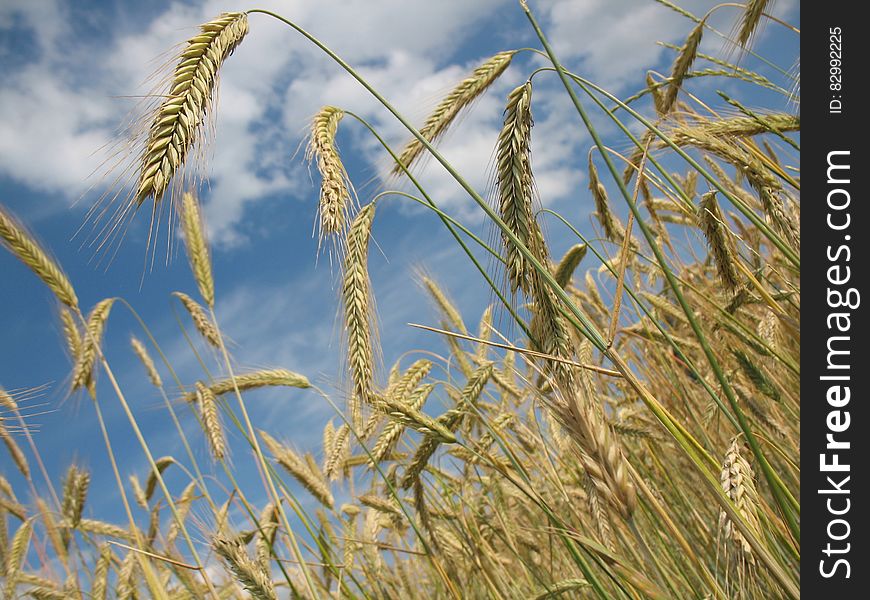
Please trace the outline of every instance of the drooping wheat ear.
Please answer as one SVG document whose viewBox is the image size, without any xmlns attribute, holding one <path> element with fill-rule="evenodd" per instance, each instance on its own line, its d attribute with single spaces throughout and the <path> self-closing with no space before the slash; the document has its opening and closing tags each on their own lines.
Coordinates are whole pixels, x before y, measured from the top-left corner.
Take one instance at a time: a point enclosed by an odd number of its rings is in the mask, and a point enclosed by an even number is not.
<svg viewBox="0 0 870 600">
<path fill-rule="evenodd" d="M 421 280 L 424 286 L 438 307 L 446 323 L 456 331 L 466 334 L 468 333 L 467 329 L 458 310 L 453 304 L 437 283 L 431 278 L 425 275 L 421 275 Z"/>
<path fill-rule="evenodd" d="M 737 43 L 742 47 L 746 48 L 751 38 L 758 28 L 763 15 L 769 4 L 771 4 L 771 0 L 748 0 L 741 20 L 740 29 L 737 38 Z"/>
<path fill-rule="evenodd" d="M 0 418 L 0 440 L 2 440 L 16 466 L 25 478 L 28 478 L 30 474 L 28 462 L 24 454 L 4 424 L 2 418 Z"/>
<path fill-rule="evenodd" d="M 261 430 L 260 435 L 269 451 L 280 465 L 320 502 L 328 508 L 333 508 L 334 500 L 326 480 L 315 463 L 300 456 L 294 451 L 279 442 L 267 433 Z"/>
<path fill-rule="evenodd" d="M 588 164 L 589 188 L 591 190 L 596 209 L 596 216 L 602 227 L 606 238 L 614 242 L 620 243 L 624 234 L 624 229 L 622 225 L 610 210 L 609 203 L 605 186 L 601 182 L 590 150 Z"/>
<path fill-rule="evenodd" d="M 497 178 L 500 216 L 514 235 L 539 258 L 537 254 L 543 250 L 542 235 L 534 216 L 533 205 L 534 184 L 530 160 L 530 135 L 533 122 L 531 111 L 531 83 L 527 82 L 513 90 L 508 96 L 503 125 L 497 144 Z M 502 238 L 505 246 L 507 275 L 513 293 L 520 289 L 527 293 L 531 291 L 531 279 L 534 268 L 510 239 L 502 231 Z"/>
<path fill-rule="evenodd" d="M 220 68 L 224 62 L 248 33 L 248 21 L 246 13 L 224 13 L 217 18 L 200 26 L 200 33 L 189 40 L 182 51 L 166 98 L 157 110 L 152 122 L 141 161 L 141 168 L 134 200 L 138 207 L 149 197 L 153 197 L 156 204 L 160 201 L 175 175 L 183 165 L 188 153 L 196 142 L 199 132 L 211 110 L 211 106 Z"/>
<path fill-rule="evenodd" d="M 706 20 L 702 19 L 692 30 L 680 50 L 672 68 L 670 79 L 670 84 L 665 92 L 662 104 L 662 114 L 669 114 L 674 107 L 682 84 L 696 58 L 706 24 Z"/>
<path fill-rule="evenodd" d="M 204 308 L 192 298 L 188 295 L 179 291 L 171 293 L 180 300 L 190 316 L 197 330 L 209 344 L 216 348 L 220 349 L 220 338 L 218 330 L 207 314 Z"/>
<path fill-rule="evenodd" d="M 151 357 L 143 343 L 135 337 L 131 337 L 131 345 L 135 354 L 146 369 L 149 379 L 154 386 L 158 388 L 162 387 L 162 380 Z"/>
<path fill-rule="evenodd" d="M 404 424 L 398 420 L 391 420 L 384 428 L 377 440 L 371 452 L 373 465 L 384 460 L 391 455 L 405 428 Z M 399 401 L 411 411 L 419 412 L 431 393 L 434 389 L 434 385 L 425 385 L 415 391 L 408 396 L 404 394 L 400 396 L 398 392 L 392 397 L 403 399 Z"/>
<path fill-rule="evenodd" d="M 746 525 L 753 533 L 761 532 L 759 517 L 759 498 L 754 479 L 754 475 L 750 465 L 741 452 L 742 444 L 738 436 L 733 439 L 726 453 L 721 472 L 720 478 L 723 491 L 734 504 Z M 727 541 L 736 545 L 751 562 L 753 554 L 752 547 L 724 510 L 720 510 L 719 521 L 719 534 Z"/>
<path fill-rule="evenodd" d="M 82 388 L 92 391 L 95 383 L 94 376 L 94 368 L 105 326 L 115 299 L 109 298 L 101 301 L 93 308 L 87 319 L 87 325 L 82 336 L 81 347 L 73 372 L 71 386 L 72 391 Z"/>
<path fill-rule="evenodd" d="M 146 502 L 150 501 L 156 489 L 157 483 L 157 474 L 161 474 L 170 466 L 176 462 L 172 456 L 164 456 L 156 459 L 155 464 L 157 468 L 157 473 L 151 469 L 146 480 L 145 493 Z"/>
<path fill-rule="evenodd" d="M 303 376 L 285 369 L 270 369 L 235 375 L 234 378 L 219 380 L 210 385 L 209 388 L 216 397 L 234 391 L 237 386 L 240 392 L 264 387 L 278 387 L 283 386 L 287 387 L 310 388 L 310 382 Z M 196 400 L 196 392 L 190 392 L 183 397 L 188 403 Z"/>
<path fill-rule="evenodd" d="M 505 51 L 497 54 L 489 58 L 472 72 L 470 76 L 458 84 L 435 108 L 419 131 L 423 138 L 432 143 L 445 132 L 458 115 L 485 91 L 508 67 L 515 52 Z M 423 144 L 416 138 L 408 143 L 399 156 L 398 164 L 393 167 L 393 175 L 402 173 L 401 165 L 408 169 L 424 150 Z"/>
<path fill-rule="evenodd" d="M 82 518 L 82 514 L 86 499 L 91 477 L 88 472 L 79 468 L 74 464 L 69 467 L 65 477 L 61 512 L 67 524 L 73 528 L 77 527 Z"/>
<path fill-rule="evenodd" d="M 75 362 L 81 352 L 82 344 L 81 333 L 71 312 L 64 307 L 60 312 L 62 329 L 70 358 Z"/>
<path fill-rule="evenodd" d="M 568 249 L 554 270 L 554 279 L 563 289 L 567 287 L 570 282 L 574 272 L 586 254 L 588 249 L 585 243 L 575 245 Z"/>
<path fill-rule="evenodd" d="M 324 448 L 325 458 L 323 471 L 325 476 L 331 481 L 337 480 L 342 471 L 346 471 L 345 466 L 350 450 L 350 428 L 348 424 L 344 422 L 336 431 L 333 439 L 328 449 Z"/>
<path fill-rule="evenodd" d="M 205 232 L 205 227 L 198 200 L 192 192 L 184 192 L 182 206 L 182 220 L 184 235 L 188 256 L 194 276 L 196 280 L 201 297 L 208 307 L 214 307 L 214 286 L 209 248 Z"/>
<path fill-rule="evenodd" d="M 342 290 L 342 298 L 344 310 L 348 360 L 353 386 L 350 399 L 350 414 L 353 425 L 358 430 L 362 430 L 362 404 L 371 404 L 375 352 L 372 344 L 375 338 L 372 333 L 374 313 L 367 263 L 369 239 L 376 206 L 371 203 L 361 209 L 352 222 L 347 238 Z"/>
<path fill-rule="evenodd" d="M 334 106 L 325 106 L 314 116 L 311 126 L 311 133 L 306 152 L 306 158 L 310 161 L 314 160 L 321 176 L 320 196 L 318 209 L 319 219 L 319 243 L 327 236 L 343 234 L 347 224 L 348 214 L 352 206 L 351 185 L 335 142 L 338 125 L 344 115 L 344 111 Z"/>
<path fill-rule="evenodd" d="M 212 546 L 217 554 L 221 557 L 244 589 L 248 591 L 255 600 L 277 600 L 273 581 L 268 571 L 260 564 L 251 558 L 240 539 L 236 536 L 231 538 L 222 533 L 217 533 L 212 540 Z"/>
<path fill-rule="evenodd" d="M 94 600 L 106 600 L 108 585 L 108 580 L 111 564 L 112 553 L 109 544 L 103 544 L 100 549 L 100 555 L 96 562 L 91 586 L 90 597 Z"/>
<path fill-rule="evenodd" d="M 30 541 L 33 528 L 33 524 L 32 520 L 28 519 L 21 524 L 13 537 L 6 559 L 5 569 L 6 585 L 4 591 L 4 598 L 13 598 L 18 578 Z"/>
<path fill-rule="evenodd" d="M 196 385 L 196 392 L 197 404 L 199 408 L 203 426 L 206 434 L 213 457 L 219 461 L 223 460 L 226 455 L 226 446 L 225 435 L 220 420 L 217 403 L 217 398 L 209 388 L 201 382 L 197 380 Z"/>
<path fill-rule="evenodd" d="M 49 288 L 60 302 L 74 309 L 78 306 L 78 299 L 72 286 L 65 274 L 60 267 L 42 248 L 16 219 L 0 205 L 0 239 L 3 245 L 36 274 Z"/>
<path fill-rule="evenodd" d="M 698 223 L 708 241 L 720 280 L 731 293 L 739 287 L 739 276 L 734 262 L 738 259 L 735 254 L 732 241 L 716 198 L 716 191 L 706 192 L 702 197 L 698 211 Z"/>
</svg>

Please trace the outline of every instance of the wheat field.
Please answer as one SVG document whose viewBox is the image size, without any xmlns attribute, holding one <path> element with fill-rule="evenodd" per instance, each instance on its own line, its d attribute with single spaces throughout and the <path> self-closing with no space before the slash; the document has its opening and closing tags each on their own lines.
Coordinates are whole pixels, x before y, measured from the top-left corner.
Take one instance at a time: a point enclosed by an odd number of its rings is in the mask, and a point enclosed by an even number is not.
<svg viewBox="0 0 870 600">
<path fill-rule="evenodd" d="M 0 482 L 0 586 L 3 599 L 284 598 L 422 599 L 427 598 L 771 599 L 800 597 L 800 261 L 799 74 L 784 69 L 778 81 L 758 73 L 754 42 L 763 26 L 800 31 L 770 16 L 772 1 L 754 0 L 696 15 L 662 0 L 656 10 L 681 12 L 686 34 L 667 73 L 649 72 L 621 99 L 562 65 L 531 5 L 517 3 L 539 46 L 498 52 L 471 71 L 416 126 L 336 53 L 290 19 L 262 9 L 220 14 L 179 47 L 158 95 L 124 144 L 135 149 L 128 183 L 90 214 L 108 245 L 131 222 L 144 220 L 175 233 L 190 264 L 190 287 L 172 295 L 204 347 L 202 376 L 183 381 L 149 328 L 129 332 L 131 347 L 183 452 L 165 456 L 139 427 L 137 402 L 124 388 L 102 343 L 107 324 L 127 303 L 113 296 L 84 307 L 64 269 L 18 218 L 0 204 L 0 241 L 51 290 L 70 363 L 69 393 L 79 398 L 110 461 L 119 504 L 111 517 L 89 511 L 91 472 L 73 460 L 61 480 L 46 479 L 38 434 L 27 427 L 28 391 L 0 392 L 0 437 L 5 445 Z M 337 275 L 335 306 L 344 358 L 336 394 L 289 364 L 257 369 L 236 360 L 221 324 L 220 305 L 196 167 L 215 113 L 220 71 L 268 19 L 286 24 L 288 38 L 317 46 L 406 128 L 406 145 L 393 147 L 364 118 L 342 107 L 340 96 L 312 116 L 303 156 L 320 183 L 312 201 L 287 218 L 314 220 L 318 245 Z M 418 278 L 434 309 L 417 318 L 442 346 L 440 354 L 407 348 L 394 365 L 383 365 L 376 298 L 369 268 L 383 198 L 400 194 L 437 218 L 478 275 L 474 282 L 493 302 L 480 314 L 463 314 L 436 279 L 423 271 Z M 585 140 L 582 154 L 571 158 L 586 171 L 577 201 L 594 211 L 591 227 L 541 204 L 532 158 L 547 141 L 535 136 L 536 88 L 545 77 L 557 85 L 574 112 L 566 127 Z M 536 61 L 505 98 L 492 161 L 492 193 L 479 189 L 437 149 L 442 135 L 463 136 L 462 116 L 508 71 L 525 70 L 527 53 Z M 318 447 L 302 447 L 282 429 L 251 417 L 249 391 L 286 387 L 331 410 Z M 377 193 L 358 192 L 338 141 L 344 127 L 374 137 L 387 165 Z M 417 177 L 424 162 L 449 174 L 485 219 L 488 237 L 445 209 Z M 106 405 L 120 406 L 134 435 L 112 437 L 102 413 Z M 546 222 L 571 233 L 567 252 L 554 255 Z M 120 460 L 119 443 L 129 444 L 148 466 L 144 472 Z M 732 32 L 714 29 L 710 16 L 721 9 L 732 16 Z M 768 106 L 754 104 L 754 87 L 777 99 Z M 744 96 L 709 93 L 734 82 Z M 720 56 L 700 52 L 707 39 L 717 39 Z M 191 450 L 204 443 L 208 456 Z"/>
</svg>

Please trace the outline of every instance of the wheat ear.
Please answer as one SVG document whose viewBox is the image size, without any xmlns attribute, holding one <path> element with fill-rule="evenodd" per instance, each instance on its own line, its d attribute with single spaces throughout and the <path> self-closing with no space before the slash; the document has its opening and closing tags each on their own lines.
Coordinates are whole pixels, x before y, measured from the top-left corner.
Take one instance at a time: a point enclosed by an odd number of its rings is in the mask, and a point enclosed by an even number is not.
<svg viewBox="0 0 870 600">
<path fill-rule="evenodd" d="M 510 230 L 522 244 L 533 251 L 542 237 L 533 213 L 533 201 L 534 185 L 530 159 L 530 137 L 532 124 L 531 103 L 532 84 L 527 82 L 512 91 L 508 96 L 503 125 L 497 144 L 497 179 L 500 216 Z M 506 253 L 507 276 L 513 293 L 520 289 L 527 293 L 531 291 L 531 279 L 534 269 L 511 239 L 503 232 L 502 237 Z"/>
<path fill-rule="evenodd" d="M 138 358 L 145 368 L 148 375 L 149 379 L 154 386 L 158 388 L 162 387 L 162 380 L 151 357 L 143 343 L 138 339 L 134 337 L 131 337 L 131 347 Z"/>
<path fill-rule="evenodd" d="M 420 129 L 421 136 L 431 143 L 444 133 L 459 114 L 485 91 L 508 68 L 515 51 L 505 51 L 497 54 L 488 59 L 473 71 L 471 75 L 458 84 L 437 106 Z M 399 156 L 397 165 L 393 167 L 393 173 L 398 174 L 402 172 L 402 166 L 408 169 L 423 151 L 424 147 L 420 140 L 415 138 L 408 143 Z"/>
<path fill-rule="evenodd" d="M 182 206 L 182 221 L 187 252 L 191 267 L 202 298 L 208 307 L 214 307 L 214 285 L 210 255 L 205 232 L 205 227 L 199 204 L 195 195 L 190 192 L 186 192 L 183 197 Z"/>
<path fill-rule="evenodd" d="M 0 239 L 3 245 L 36 274 L 45 283 L 58 299 L 62 303 L 74 309 L 78 306 L 78 299 L 72 286 L 65 274 L 57 264 L 28 233 L 24 227 L 4 208 L 0 205 Z"/>
<path fill-rule="evenodd" d="M 702 19 L 692 30 L 680 50 L 672 68 L 669 85 L 662 100 L 661 114 L 670 113 L 676 103 L 680 88 L 696 57 L 707 21 Z"/>
<path fill-rule="evenodd" d="M 217 18 L 200 26 L 200 32 L 188 41 L 179 58 L 166 99 L 158 108 L 151 125 L 141 161 L 141 167 L 134 201 L 138 207 L 149 197 L 154 197 L 155 203 L 160 201 L 175 175 L 184 163 L 189 151 L 196 142 L 200 128 L 209 114 L 220 68 L 224 62 L 240 43 L 248 32 L 248 21 L 246 13 L 223 13 Z"/>
<path fill-rule="evenodd" d="M 349 179 L 343 164 L 335 140 L 338 126 L 345 112 L 335 106 L 325 106 L 313 117 L 310 137 L 305 158 L 315 162 L 321 177 L 321 184 L 318 210 L 319 216 L 319 240 L 321 244 L 325 236 L 344 234 L 348 218 L 348 213 L 352 206 L 351 188 Z"/>
<path fill-rule="evenodd" d="M 711 191 L 703 195 L 698 210 L 698 223 L 708 241 L 720 280 L 731 293 L 739 287 L 739 276 L 734 264 L 738 260 L 735 255 L 732 242 L 716 199 L 716 191 Z"/>
<path fill-rule="evenodd" d="M 202 421 L 213 457 L 219 461 L 224 459 L 226 455 L 226 438 L 220 420 L 217 403 L 217 399 L 213 392 L 201 382 L 196 381 L 196 395 Z"/>
<path fill-rule="evenodd" d="M 71 387 L 72 391 L 83 388 L 93 392 L 95 382 L 94 377 L 94 367 L 105 326 L 115 299 L 111 298 L 101 301 L 94 307 L 88 317 L 84 334 L 82 336 L 82 346 L 73 371 Z"/>
<path fill-rule="evenodd" d="M 189 314 L 197 330 L 208 343 L 215 348 L 221 348 L 220 336 L 216 327 L 207 314 L 204 308 L 191 297 L 183 292 L 178 291 L 171 293 L 180 300 L 182 304 Z"/>
<path fill-rule="evenodd" d="M 238 374 L 231 378 L 216 381 L 209 386 L 212 393 L 217 396 L 232 392 L 237 388 L 242 391 L 267 387 L 276 387 L 281 386 L 303 388 L 310 388 L 310 382 L 303 376 L 285 369 L 270 369 Z M 189 392 L 184 397 L 184 401 L 191 402 L 196 400 L 196 392 Z"/>
<path fill-rule="evenodd" d="M 334 499 L 325 478 L 315 463 L 299 456 L 296 452 L 279 442 L 267 433 L 261 430 L 260 435 L 269 451 L 274 456 L 278 463 L 321 503 L 328 508 L 332 508 L 334 504 Z"/>
<path fill-rule="evenodd" d="M 348 234 L 343 276 L 342 295 L 347 343 L 347 355 L 353 386 L 350 399 L 350 415 L 355 428 L 362 430 L 362 404 L 371 404 L 371 393 L 374 369 L 374 356 L 372 328 L 374 310 L 371 295 L 371 288 L 367 265 L 368 247 L 372 224 L 375 212 L 375 205 L 371 203 L 360 210 L 352 223 Z"/>
<path fill-rule="evenodd" d="M 240 540 L 236 537 L 230 538 L 219 532 L 212 540 L 212 546 L 217 554 L 223 559 L 240 584 L 248 591 L 255 600 L 277 600 L 273 582 L 270 575 L 263 566 L 251 558 Z"/>
</svg>

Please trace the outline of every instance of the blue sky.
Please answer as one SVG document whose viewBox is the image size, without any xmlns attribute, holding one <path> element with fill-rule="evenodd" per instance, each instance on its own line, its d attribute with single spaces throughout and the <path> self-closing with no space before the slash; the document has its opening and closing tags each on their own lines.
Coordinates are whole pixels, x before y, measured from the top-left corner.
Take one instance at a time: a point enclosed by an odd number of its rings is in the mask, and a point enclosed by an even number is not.
<svg viewBox="0 0 870 600">
<path fill-rule="evenodd" d="M 188 322 L 169 296 L 173 290 L 196 292 L 185 258 L 158 253 L 154 268 L 142 274 L 149 214 L 139 214 L 111 265 L 93 263 L 93 251 L 74 236 L 87 211 L 112 180 L 99 177 L 100 165 L 120 123 L 150 86 L 141 84 L 198 25 L 229 9 L 270 8 L 304 25 L 360 71 L 417 124 L 465 73 L 496 51 L 538 45 L 515 0 L 441 1 L 404 0 L 326 1 L 72 2 L 57 0 L 6 0 L 0 8 L 0 202 L 23 219 L 66 269 L 85 308 L 108 296 L 124 297 L 147 323 L 187 385 L 204 375 L 179 329 L 176 313 Z M 319 183 L 299 153 L 311 115 L 328 103 L 365 115 L 396 147 L 408 136 L 360 86 L 290 29 L 262 15 L 251 15 L 251 33 L 223 68 L 215 136 L 207 169 L 209 184 L 201 193 L 213 248 L 219 319 L 239 368 L 282 367 L 300 372 L 344 401 L 334 385 L 343 371 L 333 274 L 327 260 L 316 261 L 317 240 L 311 236 Z M 8 253 L 0 252 L 0 385 L 9 390 L 48 386 L 38 400 L 29 400 L 32 412 L 51 411 L 33 418 L 36 438 L 55 482 L 73 456 L 95 471 L 94 488 L 107 492 L 90 500 L 95 515 L 117 504 L 89 399 L 66 396 L 69 362 L 65 355 L 55 301 L 39 281 Z M 379 204 L 370 263 L 387 368 L 407 349 L 440 349 L 439 340 L 406 327 L 407 322 L 438 322 L 414 274 L 422 266 L 451 294 L 473 330 L 491 296 L 434 216 L 394 197 Z M 652 0 L 556 0 L 531 3 L 567 66 L 621 95 L 642 88 L 647 68 L 666 73 L 674 55 L 654 42 L 681 43 L 693 24 Z M 535 78 L 533 165 L 542 202 L 560 211 L 583 232 L 592 233 L 590 200 L 584 173 L 589 142 L 557 81 L 545 74 Z M 525 79 L 537 63 L 524 53 L 440 144 L 446 154 L 479 190 L 488 192 L 494 147 L 506 93 Z M 159 399 L 129 349 L 129 334 L 145 337 L 125 307 L 117 304 L 109 323 L 104 349 L 156 453 L 183 455 Z M 249 401 L 255 423 L 302 448 L 315 450 L 331 408 L 314 393 L 296 390 L 251 393 Z M 387 163 L 376 142 L 358 125 L 345 119 L 338 135 L 342 155 L 363 202 L 383 188 Z M 428 163 L 420 177 L 441 208 L 488 236 L 479 210 L 443 171 Z M 124 471 L 145 474 L 145 461 L 103 377 L 98 387 Z M 785 69 L 797 52 L 798 37 L 769 24 L 760 44 Z M 548 226 L 556 256 L 572 242 L 553 221 Z M 775 11 L 798 23 L 796 0 L 779 0 Z M 737 13 L 721 9 L 712 23 L 728 32 Z M 681 4 L 700 14 L 712 4 L 693 0 Z M 705 50 L 718 54 L 724 43 L 710 35 Z M 0 455 L 3 474 L 15 479 L 6 454 Z M 198 347 L 213 370 L 216 364 L 202 345 Z M 205 444 L 194 449 L 207 465 Z M 758 70 L 783 81 L 763 65 Z"/>
</svg>

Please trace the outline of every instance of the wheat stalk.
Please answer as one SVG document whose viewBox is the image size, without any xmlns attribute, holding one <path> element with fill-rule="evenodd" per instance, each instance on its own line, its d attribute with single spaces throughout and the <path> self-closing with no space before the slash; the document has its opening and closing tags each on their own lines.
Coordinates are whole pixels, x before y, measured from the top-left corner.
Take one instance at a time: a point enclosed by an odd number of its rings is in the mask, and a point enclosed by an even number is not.
<svg viewBox="0 0 870 600">
<path fill-rule="evenodd" d="M 515 51 L 499 52 L 488 59 L 473 71 L 471 75 L 458 84 L 435 108 L 419 131 L 422 137 L 431 143 L 444 133 L 459 114 L 485 91 L 508 68 Z M 398 164 L 393 167 L 393 174 L 402 173 L 402 167 L 407 168 L 419 157 L 424 148 L 422 142 L 415 138 L 408 143 L 401 153 L 398 159 Z"/>
<path fill-rule="evenodd" d="M 179 58 L 166 98 L 155 113 L 142 156 L 139 177 L 134 198 L 136 205 L 140 206 L 149 197 L 153 197 L 156 204 L 160 201 L 175 175 L 184 163 L 188 153 L 196 142 L 199 130 L 209 114 L 220 68 L 223 63 L 241 42 L 248 31 L 248 21 L 246 13 L 223 13 L 217 18 L 200 26 L 200 32 L 188 41 Z"/>
</svg>

